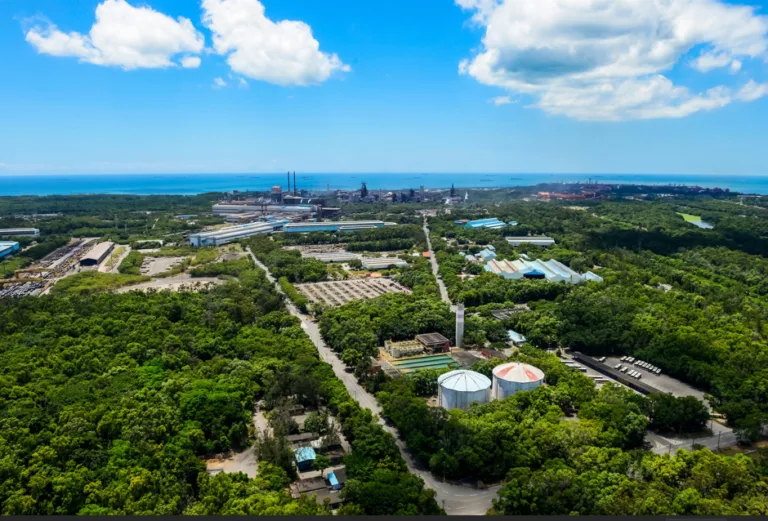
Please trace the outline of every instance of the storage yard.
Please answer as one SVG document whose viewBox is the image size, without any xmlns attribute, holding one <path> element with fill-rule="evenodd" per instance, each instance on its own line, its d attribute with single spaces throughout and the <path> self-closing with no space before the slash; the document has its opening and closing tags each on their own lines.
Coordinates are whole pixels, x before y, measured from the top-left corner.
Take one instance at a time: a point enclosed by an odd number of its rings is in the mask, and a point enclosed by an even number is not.
<svg viewBox="0 0 768 521">
<path fill-rule="evenodd" d="M 375 279 L 361 279 L 301 284 L 296 285 L 297 290 L 313 303 L 319 302 L 333 306 L 339 306 L 354 300 L 364 300 L 377 297 L 384 294 L 393 292 L 408 293 L 407 289 L 392 280 L 383 278 Z"/>
</svg>

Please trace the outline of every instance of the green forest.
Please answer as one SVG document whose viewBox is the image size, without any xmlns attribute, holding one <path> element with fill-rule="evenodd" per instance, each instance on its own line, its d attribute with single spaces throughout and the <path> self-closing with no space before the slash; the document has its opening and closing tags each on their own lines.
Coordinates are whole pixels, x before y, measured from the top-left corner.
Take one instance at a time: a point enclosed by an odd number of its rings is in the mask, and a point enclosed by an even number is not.
<svg viewBox="0 0 768 521">
<path fill-rule="evenodd" d="M 4 514 L 172 515 L 177 514 L 309 515 L 327 513 L 327 508 L 310 499 L 292 500 L 286 491 L 291 472 L 266 458 L 260 464 L 258 478 L 223 474 L 209 476 L 200 457 L 229 450 L 241 450 L 252 442 L 251 412 L 258 399 L 294 398 L 307 405 L 324 403 L 341 419 L 342 429 L 354 448 L 348 457 L 348 501 L 343 507 L 347 513 L 384 514 L 427 514 L 440 512 L 431 492 L 424 489 L 422 480 L 409 475 L 391 436 L 351 399 L 328 365 L 319 361 L 318 354 L 295 320 L 285 313 L 281 300 L 262 272 L 238 268 L 239 278 L 215 289 L 201 292 L 102 293 L 77 295 L 69 292 L 36 298 L 0 300 L 0 475 L 0 511 Z"/>
<path fill-rule="evenodd" d="M 515 329 L 529 340 L 509 357 L 543 369 L 546 385 L 483 405 L 448 412 L 428 404 L 442 370 L 426 370 L 394 379 L 372 371 L 371 360 L 386 341 L 408 340 L 421 333 L 438 332 L 454 341 L 455 318 L 449 304 L 442 301 L 428 258 L 403 255 L 409 266 L 381 272 L 411 290 L 334 307 L 311 305 L 294 285 L 338 278 L 340 268 L 304 256 L 285 246 L 340 245 L 351 251 L 426 250 L 420 203 L 344 204 L 344 219 L 381 219 L 401 226 L 350 233 L 277 234 L 240 241 L 268 268 L 289 300 L 315 320 L 326 343 L 375 398 L 418 464 L 439 479 L 501 485 L 490 514 L 517 515 L 768 515 L 768 449 L 760 445 L 768 415 L 768 204 L 762 197 L 743 204 L 734 196 L 639 197 L 637 190 L 616 191 L 634 197 L 568 203 L 521 200 L 530 191 L 485 191 L 428 219 L 430 237 L 450 299 L 467 307 L 464 342 L 470 349 L 508 348 L 507 330 Z M 292 499 L 286 488 L 296 475 L 285 429 L 258 436 L 253 427 L 254 407 L 261 401 L 275 423 L 286 403 L 322 408 L 336 419 L 352 450 L 344 459 L 348 476 L 338 514 L 401 515 L 443 514 L 432 490 L 408 470 L 394 439 L 368 410 L 361 408 L 320 355 L 273 285 L 248 257 L 219 259 L 216 248 L 165 247 L 150 255 L 186 257 L 171 275 L 185 269 L 192 277 L 222 277 L 223 284 L 196 292 L 159 291 L 114 293 L 109 290 L 147 281 L 140 269 L 147 255 L 134 250 L 113 273 L 84 272 L 60 280 L 46 296 L 0 300 L 0 513 L 12 515 L 328 515 L 331 508 L 310 498 Z M 8 277 L 77 236 L 97 236 L 130 245 L 144 239 L 180 240 L 183 233 L 223 221 L 209 213 L 218 193 L 197 196 L 0 198 L 0 226 L 37 226 L 43 236 L 19 240 L 28 250 L 0 263 L 0 277 Z M 647 433 L 696 437 L 711 423 L 710 411 L 696 398 L 653 393 L 645 397 L 615 384 L 602 385 L 564 365 L 558 356 L 565 348 L 594 356 L 634 356 L 703 391 L 713 411 L 734 429 L 741 445 L 721 454 L 702 447 L 660 455 L 648 449 Z M 504 280 L 465 259 L 490 245 L 500 259 L 556 259 L 579 272 L 594 271 L 605 281 L 574 286 L 537 280 Z M 254 446 L 259 459 L 258 476 L 206 472 L 205 458 Z M 503 230 L 473 230 L 454 221 L 487 217 L 520 223 Z M 554 247 L 510 246 L 505 236 L 548 235 L 557 241 Z M 476 362 L 471 368 L 488 376 L 502 358 Z M 491 311 L 524 304 L 525 310 L 499 321 Z M 697 228 L 679 214 L 700 215 L 713 229 Z"/>
</svg>

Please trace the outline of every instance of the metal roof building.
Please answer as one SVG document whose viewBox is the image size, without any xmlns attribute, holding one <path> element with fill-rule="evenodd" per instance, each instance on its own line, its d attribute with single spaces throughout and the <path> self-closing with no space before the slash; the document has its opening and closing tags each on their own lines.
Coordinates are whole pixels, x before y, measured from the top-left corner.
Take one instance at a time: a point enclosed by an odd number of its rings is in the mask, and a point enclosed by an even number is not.
<svg viewBox="0 0 768 521">
<path fill-rule="evenodd" d="M 294 452 L 296 462 L 298 467 L 300 471 L 302 471 L 311 469 L 316 458 L 315 450 L 311 447 L 298 447 Z"/>
<path fill-rule="evenodd" d="M 320 261 L 330 263 L 341 263 L 361 259 L 361 255 L 344 252 L 329 252 L 327 253 L 303 253 L 302 256 L 306 258 L 313 258 Z"/>
<path fill-rule="evenodd" d="M 386 223 L 382 221 L 338 221 L 334 222 L 328 221 L 326 222 L 312 222 L 288 224 L 283 228 L 284 233 L 306 233 L 319 232 L 356 231 L 375 228 L 381 228 L 387 226 L 396 226 L 396 223 Z"/>
<path fill-rule="evenodd" d="M 403 267 L 407 266 L 407 262 L 395 257 L 385 257 L 381 258 L 362 258 L 362 268 L 370 270 L 386 269 L 392 267 Z"/>
<path fill-rule="evenodd" d="M 512 362 L 496 366 L 493 370 L 493 380 L 491 392 L 493 399 L 502 399 L 512 395 L 519 391 L 535 389 L 543 383 L 545 376 L 541 370 L 533 366 L 518 362 Z"/>
<path fill-rule="evenodd" d="M 549 237 L 543 236 L 537 237 L 507 237 L 506 239 L 509 244 L 513 246 L 518 246 L 522 244 L 529 244 L 546 247 L 547 246 L 551 246 L 555 244 L 555 240 Z"/>
<path fill-rule="evenodd" d="M 556 260 L 552 259 L 547 261 L 543 261 L 539 259 L 532 261 L 521 259 L 512 261 L 506 260 L 492 260 L 487 263 L 484 268 L 487 271 L 495 274 L 507 279 L 517 280 L 525 278 L 532 279 L 545 279 L 550 282 L 565 282 L 573 284 L 578 284 L 584 282 L 585 278 L 570 268 Z"/>
<path fill-rule="evenodd" d="M 111 242 L 103 242 L 94 246 L 85 256 L 80 259 L 80 266 L 95 266 L 101 264 L 113 249 L 115 244 Z"/>
<path fill-rule="evenodd" d="M 259 205 L 237 204 L 217 204 L 212 206 L 212 211 L 214 215 L 222 215 L 242 213 L 262 213 L 265 209 L 267 212 L 280 213 L 287 213 L 302 214 L 311 213 L 316 210 L 314 206 L 298 205 L 269 205 L 263 206 Z"/>
<path fill-rule="evenodd" d="M 208 232 L 203 232 L 189 235 L 190 245 L 195 247 L 206 246 L 218 246 L 230 243 L 236 240 L 266 233 L 272 233 L 287 223 L 287 220 L 276 220 L 267 222 L 258 222 L 246 224 L 238 226 L 224 228 Z"/>
<path fill-rule="evenodd" d="M 595 274 L 591 271 L 589 271 L 584 274 L 584 278 L 589 281 L 600 282 L 600 283 L 604 282 L 604 279 L 598 275 Z"/>
<path fill-rule="evenodd" d="M 527 342 L 527 338 L 523 335 L 519 333 L 512 330 L 508 330 L 508 339 L 514 344 L 519 345 Z"/>
<path fill-rule="evenodd" d="M 491 380 L 482 374 L 473 371 L 465 370 L 456 370 L 443 374 L 438 379 L 438 404 L 446 410 L 455 409 L 467 410 L 472 403 L 476 402 L 480 404 L 484 404 L 490 401 Z"/>
<path fill-rule="evenodd" d="M 480 229 L 480 228 L 497 229 L 506 228 L 507 224 L 497 218 L 489 218 L 487 219 L 483 219 L 471 221 L 467 222 L 464 226 L 465 228 Z"/>
<path fill-rule="evenodd" d="M 18 242 L 14 242 L 6 241 L 4 242 L 0 241 L 0 259 L 9 255 L 17 251 L 19 251 L 20 247 Z"/>
<path fill-rule="evenodd" d="M 9 228 L 7 229 L 0 229 L 0 237 L 26 236 L 33 236 L 35 237 L 40 235 L 39 229 L 31 228 Z"/>
</svg>

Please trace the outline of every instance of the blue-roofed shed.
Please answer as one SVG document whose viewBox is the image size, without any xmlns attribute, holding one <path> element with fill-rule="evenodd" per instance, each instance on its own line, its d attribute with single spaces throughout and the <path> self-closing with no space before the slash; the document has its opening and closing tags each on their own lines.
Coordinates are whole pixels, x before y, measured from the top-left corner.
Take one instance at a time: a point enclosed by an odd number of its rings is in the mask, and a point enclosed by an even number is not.
<svg viewBox="0 0 768 521">
<path fill-rule="evenodd" d="M 333 472 L 332 472 L 328 474 L 328 480 L 330 484 L 332 490 L 340 490 L 341 486 L 338 480 Z"/>
<path fill-rule="evenodd" d="M 511 342 L 516 345 L 519 345 L 524 343 L 527 341 L 526 337 L 525 337 L 521 334 L 512 330 L 508 330 L 508 337 Z"/>
<path fill-rule="evenodd" d="M 312 470 L 314 462 L 316 458 L 316 453 L 312 447 L 300 447 L 295 450 L 295 457 L 298 469 L 302 471 Z"/>
</svg>

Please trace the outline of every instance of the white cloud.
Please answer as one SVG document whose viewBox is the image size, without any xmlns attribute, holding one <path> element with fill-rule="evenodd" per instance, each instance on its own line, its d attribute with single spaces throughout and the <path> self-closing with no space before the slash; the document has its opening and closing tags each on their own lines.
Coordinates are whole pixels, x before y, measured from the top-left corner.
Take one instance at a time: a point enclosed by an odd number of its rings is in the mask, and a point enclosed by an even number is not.
<svg viewBox="0 0 768 521">
<path fill-rule="evenodd" d="M 319 51 L 319 42 L 314 38 L 310 26 L 303 22 L 286 20 L 275 22 L 266 17 L 264 6 L 257 0 L 203 0 L 203 22 L 213 33 L 213 46 L 216 53 L 226 56 L 232 70 L 247 77 L 280 85 L 297 85 L 302 86 L 324 82 L 336 71 L 347 72 L 351 70 L 349 66 L 344 64 L 337 55 Z"/>
<path fill-rule="evenodd" d="M 727 66 L 733 62 L 732 58 L 727 53 L 715 53 L 710 51 L 701 54 L 692 64 L 694 68 L 702 72 L 707 72 L 713 69 L 719 68 Z"/>
<path fill-rule="evenodd" d="M 675 85 L 663 75 L 695 49 L 704 49 L 691 64 L 701 72 L 730 65 L 731 73 L 740 70 L 743 59 L 765 58 L 768 52 L 768 18 L 756 14 L 752 7 L 724 3 L 717 0 L 512 0 L 455 0 L 460 7 L 473 12 L 473 19 L 485 28 L 481 49 L 475 56 L 459 63 L 459 72 L 473 77 L 483 84 L 504 88 L 513 93 L 530 95 L 534 105 L 550 113 L 586 120 L 615 120 L 682 117 L 700 111 L 721 107 L 733 101 L 728 87 L 720 86 L 701 92 L 691 92 L 687 87 Z"/>
<path fill-rule="evenodd" d="M 176 20 L 146 6 L 135 7 L 122 0 L 105 0 L 95 8 L 96 21 L 87 35 L 75 32 L 65 33 L 52 24 L 36 24 L 26 31 L 26 40 L 41 53 L 65 57 L 78 57 L 80 61 L 105 66 L 118 66 L 127 70 L 139 68 L 162 68 L 175 65 L 172 59 L 179 54 L 201 53 L 204 45 L 204 37 L 194 27 L 188 19 L 181 17 Z"/>
<path fill-rule="evenodd" d="M 751 80 L 741 88 L 736 95 L 737 99 L 747 102 L 756 100 L 765 96 L 768 95 L 768 83 L 758 83 L 753 80 Z"/>
<path fill-rule="evenodd" d="M 243 78 L 239 78 L 239 85 L 241 88 L 245 88 L 249 86 L 248 85 L 247 81 Z"/>
<path fill-rule="evenodd" d="M 223 79 L 220 77 L 218 77 L 213 80 L 213 87 L 216 88 L 222 88 L 226 86 L 227 86 L 227 82 Z"/>
<path fill-rule="evenodd" d="M 187 56 L 181 59 L 181 63 L 182 67 L 187 68 L 198 68 L 201 64 L 201 58 L 197 56 Z"/>
<path fill-rule="evenodd" d="M 512 101 L 510 96 L 499 96 L 492 98 L 488 101 L 496 106 L 500 106 L 510 104 Z"/>
</svg>

